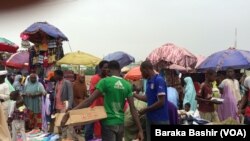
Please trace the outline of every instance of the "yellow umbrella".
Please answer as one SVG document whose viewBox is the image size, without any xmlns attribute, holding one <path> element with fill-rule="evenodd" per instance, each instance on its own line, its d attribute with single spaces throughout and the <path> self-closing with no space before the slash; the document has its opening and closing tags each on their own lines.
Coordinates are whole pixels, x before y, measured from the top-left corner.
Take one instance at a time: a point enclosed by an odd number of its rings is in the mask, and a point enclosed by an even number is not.
<svg viewBox="0 0 250 141">
<path fill-rule="evenodd" d="M 58 65 L 64 64 L 73 65 L 82 65 L 92 67 L 92 66 L 96 66 L 101 60 L 101 59 L 90 54 L 83 52 L 77 51 L 79 52 L 74 52 L 66 54 L 63 58 L 58 61 L 57 62 Z"/>
</svg>

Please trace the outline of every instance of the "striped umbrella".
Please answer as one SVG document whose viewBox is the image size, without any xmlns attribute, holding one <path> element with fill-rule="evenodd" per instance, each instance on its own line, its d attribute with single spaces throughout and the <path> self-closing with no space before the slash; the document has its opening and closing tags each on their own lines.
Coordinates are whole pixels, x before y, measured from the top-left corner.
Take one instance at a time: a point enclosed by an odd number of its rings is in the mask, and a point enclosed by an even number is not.
<svg viewBox="0 0 250 141">
<path fill-rule="evenodd" d="M 168 43 L 159 48 L 157 48 L 151 52 L 147 58 L 147 60 L 149 60 L 155 65 L 159 65 L 159 63 L 162 63 L 164 66 L 173 64 L 181 66 L 187 68 L 195 68 L 196 62 L 197 64 L 197 59 L 195 55 L 194 55 L 186 49 L 184 48 L 179 47 L 171 43 Z"/>
<path fill-rule="evenodd" d="M 0 52 L 3 52 L 16 53 L 16 52 L 18 49 L 19 48 L 18 45 L 17 45 L 14 43 L 5 38 L 0 37 Z"/>
<path fill-rule="evenodd" d="M 29 52 L 27 51 L 20 51 L 22 52 L 18 52 L 12 55 L 11 56 L 6 62 L 6 66 L 9 67 L 19 69 L 21 69 L 29 66 Z"/>
</svg>

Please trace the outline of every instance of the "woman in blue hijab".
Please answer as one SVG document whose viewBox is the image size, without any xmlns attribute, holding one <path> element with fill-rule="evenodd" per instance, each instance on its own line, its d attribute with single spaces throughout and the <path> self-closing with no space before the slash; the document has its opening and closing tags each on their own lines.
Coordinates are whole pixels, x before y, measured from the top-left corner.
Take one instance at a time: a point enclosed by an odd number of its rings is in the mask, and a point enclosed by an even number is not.
<svg viewBox="0 0 250 141">
<path fill-rule="evenodd" d="M 194 84 L 191 77 L 187 77 L 184 79 L 185 83 L 185 87 L 184 94 L 185 92 L 183 103 L 184 106 L 186 103 L 190 103 L 191 107 L 190 110 L 195 111 L 196 111 L 197 107 L 196 95 L 196 91 L 194 85 Z"/>
</svg>

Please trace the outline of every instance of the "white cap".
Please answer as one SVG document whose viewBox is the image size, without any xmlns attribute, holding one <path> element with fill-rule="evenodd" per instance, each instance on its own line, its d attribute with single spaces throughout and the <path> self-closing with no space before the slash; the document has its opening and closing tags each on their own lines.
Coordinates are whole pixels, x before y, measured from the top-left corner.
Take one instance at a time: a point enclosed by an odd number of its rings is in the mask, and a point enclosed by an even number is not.
<svg viewBox="0 0 250 141">
<path fill-rule="evenodd" d="M 3 75 L 7 75 L 8 71 L 7 70 L 3 70 L 1 71 L 0 72 L 0 76 Z"/>
</svg>

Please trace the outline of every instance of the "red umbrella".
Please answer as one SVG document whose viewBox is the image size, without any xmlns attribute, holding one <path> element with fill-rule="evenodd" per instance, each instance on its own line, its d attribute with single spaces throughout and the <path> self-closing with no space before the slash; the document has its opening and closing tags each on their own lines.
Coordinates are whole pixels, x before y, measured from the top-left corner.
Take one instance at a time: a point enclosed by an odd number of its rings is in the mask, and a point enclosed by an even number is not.
<svg viewBox="0 0 250 141">
<path fill-rule="evenodd" d="M 128 71 L 124 77 L 125 79 L 129 80 L 133 80 L 134 81 L 142 79 L 141 71 L 140 70 L 140 66 L 138 66 L 133 68 L 129 71 Z"/>
<path fill-rule="evenodd" d="M 4 38 L 1 38 L 0 36 L 0 51 L 4 52 L 15 53 L 18 49 L 19 47 L 14 43 Z"/>
<path fill-rule="evenodd" d="M 156 65 L 161 62 L 164 62 L 164 65 L 169 65 L 174 64 L 187 68 L 195 68 L 196 62 L 197 64 L 197 60 L 196 56 L 191 53 L 186 49 L 185 48 L 181 48 L 171 43 L 170 43 L 163 45 L 163 46 L 152 51 L 147 58 L 147 60 L 149 60 L 155 65 Z"/>
<path fill-rule="evenodd" d="M 11 56 L 6 62 L 6 66 L 9 67 L 20 69 L 25 68 L 23 67 L 28 67 L 29 65 L 29 52 L 25 51 L 21 51 L 23 52 L 18 52 L 12 55 Z"/>
</svg>

